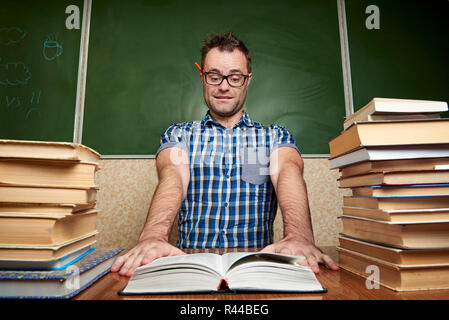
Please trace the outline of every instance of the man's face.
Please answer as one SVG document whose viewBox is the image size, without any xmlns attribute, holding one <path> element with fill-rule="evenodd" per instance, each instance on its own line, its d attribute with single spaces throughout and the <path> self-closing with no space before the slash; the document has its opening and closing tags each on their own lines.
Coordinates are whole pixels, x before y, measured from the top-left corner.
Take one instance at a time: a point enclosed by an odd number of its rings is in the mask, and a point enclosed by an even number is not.
<svg viewBox="0 0 449 320">
<path fill-rule="evenodd" d="M 245 82 L 243 86 L 239 87 L 231 87 L 225 79 L 224 79 L 220 85 L 210 85 L 205 82 L 204 76 L 202 73 L 203 91 L 205 101 L 212 113 L 222 117 L 229 117 L 235 114 L 242 109 L 246 98 L 247 88 L 251 79 L 252 74 L 249 74 L 249 78 Z M 231 52 L 225 51 L 221 51 L 217 48 L 212 48 L 207 54 L 205 59 L 203 68 L 204 72 L 216 72 L 226 76 L 230 74 L 241 74 L 248 75 L 247 63 L 245 55 L 239 50 L 235 49 Z"/>
</svg>

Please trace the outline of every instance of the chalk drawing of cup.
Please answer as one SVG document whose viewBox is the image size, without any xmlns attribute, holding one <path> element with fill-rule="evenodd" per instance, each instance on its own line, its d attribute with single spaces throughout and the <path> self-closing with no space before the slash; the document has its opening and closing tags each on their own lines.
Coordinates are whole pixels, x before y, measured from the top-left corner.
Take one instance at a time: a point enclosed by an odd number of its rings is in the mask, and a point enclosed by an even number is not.
<svg viewBox="0 0 449 320">
<path fill-rule="evenodd" d="M 49 36 L 44 42 L 43 51 L 43 55 L 45 59 L 49 61 L 53 60 L 57 57 L 58 57 L 63 53 L 63 49 L 62 47 L 57 40 L 53 37 Z"/>
</svg>

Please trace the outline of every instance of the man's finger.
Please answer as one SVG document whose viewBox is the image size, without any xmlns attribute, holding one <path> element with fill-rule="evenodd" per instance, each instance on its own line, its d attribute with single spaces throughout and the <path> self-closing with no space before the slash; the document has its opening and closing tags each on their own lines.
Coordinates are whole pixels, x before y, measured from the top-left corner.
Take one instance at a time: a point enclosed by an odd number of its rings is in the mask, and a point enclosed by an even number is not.
<svg viewBox="0 0 449 320">
<path fill-rule="evenodd" d="M 305 258 L 296 262 L 298 265 L 299 265 L 307 267 L 308 265 L 307 259 L 304 257 Z"/>
<path fill-rule="evenodd" d="M 133 255 L 129 256 L 125 263 L 122 267 L 119 273 L 120 275 L 129 276 L 133 273 L 131 273 L 130 275 L 129 270 L 133 267 L 134 263 L 135 258 L 136 260 L 136 255 Z"/>
<path fill-rule="evenodd" d="M 276 253 L 288 255 L 295 255 L 295 254 L 292 249 L 287 246 L 283 244 L 279 244 L 275 243 L 270 245 L 269 245 L 262 249 L 260 252 L 267 253 Z"/>
<path fill-rule="evenodd" d="M 326 266 L 328 266 L 331 270 L 335 270 L 335 271 L 339 270 L 339 268 L 337 264 L 327 255 L 323 254 L 322 257 L 322 259 Z"/>
<path fill-rule="evenodd" d="M 144 265 L 148 264 L 154 261 L 157 257 L 154 255 L 150 253 L 146 253 L 148 254 L 145 254 L 144 258 L 142 259 L 141 264 Z"/>
<path fill-rule="evenodd" d="M 173 249 L 171 250 L 170 255 L 185 255 L 186 253 L 180 249 L 173 246 Z"/>
<path fill-rule="evenodd" d="M 315 256 L 309 255 L 307 257 L 306 255 L 307 262 L 309 266 L 312 270 L 315 273 L 319 273 L 319 268 L 317 258 L 316 260 Z"/>
<path fill-rule="evenodd" d="M 311 254 L 306 254 L 308 255 L 304 255 L 304 259 L 297 262 L 296 263 L 302 266 L 306 267 L 310 267 L 314 273 L 318 273 L 319 272 L 319 268 L 317 259 Z"/>
<path fill-rule="evenodd" d="M 144 257 L 143 255 L 139 255 L 135 257 L 133 262 L 132 265 L 128 268 L 127 273 L 128 276 L 132 276 L 132 275 L 137 268 L 143 264 L 141 263 Z"/>
<path fill-rule="evenodd" d="M 281 247 L 277 252 L 281 254 L 290 255 L 292 255 L 293 254 L 291 250 L 287 247 L 283 246 L 285 247 Z"/>
<path fill-rule="evenodd" d="M 112 266 L 111 269 L 112 272 L 116 272 L 120 270 L 123 265 L 128 258 L 128 257 L 130 254 L 130 252 L 127 253 L 118 257 Z"/>
<path fill-rule="evenodd" d="M 261 250 L 260 251 L 260 252 L 267 253 L 275 253 L 275 249 L 274 244 L 270 244 L 272 245 L 269 245 L 265 247 Z"/>
<path fill-rule="evenodd" d="M 120 269 L 123 264 L 124 260 L 123 256 L 119 256 L 111 267 L 111 272 L 116 272 Z"/>
</svg>

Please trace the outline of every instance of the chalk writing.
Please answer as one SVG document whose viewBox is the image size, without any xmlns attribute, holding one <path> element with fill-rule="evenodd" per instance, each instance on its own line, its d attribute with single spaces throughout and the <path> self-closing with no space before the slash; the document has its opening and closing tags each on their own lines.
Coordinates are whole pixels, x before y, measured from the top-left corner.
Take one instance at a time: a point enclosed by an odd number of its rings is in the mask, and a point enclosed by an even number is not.
<svg viewBox="0 0 449 320">
<path fill-rule="evenodd" d="M 20 106 L 20 96 L 11 97 L 7 96 L 6 97 L 6 102 L 8 107 L 16 108 Z"/>
<path fill-rule="evenodd" d="M 20 95 L 5 95 L 4 97 L 0 97 L 0 105 L 6 105 L 7 108 L 11 110 L 18 110 L 16 111 L 22 110 L 22 112 L 26 112 L 26 119 L 30 118 L 32 116 L 40 116 L 41 110 L 38 108 L 40 101 L 42 90 L 34 90 L 29 93 Z"/>
<path fill-rule="evenodd" d="M 25 118 L 28 119 L 32 117 L 32 115 L 37 117 L 41 115 L 40 112 L 39 108 L 30 108 L 26 114 Z"/>
<path fill-rule="evenodd" d="M 36 103 L 34 104 L 39 104 L 40 97 L 41 93 L 40 89 L 36 95 L 35 91 L 32 92 L 32 96 L 30 102 L 30 104 Z"/>
</svg>

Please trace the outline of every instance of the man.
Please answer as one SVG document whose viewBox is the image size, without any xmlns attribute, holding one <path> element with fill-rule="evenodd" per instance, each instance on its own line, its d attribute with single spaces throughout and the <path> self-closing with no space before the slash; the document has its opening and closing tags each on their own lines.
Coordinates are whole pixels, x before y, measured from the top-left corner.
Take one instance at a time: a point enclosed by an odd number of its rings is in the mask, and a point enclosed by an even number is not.
<svg viewBox="0 0 449 320">
<path fill-rule="evenodd" d="M 323 263 L 333 270 L 339 269 L 331 258 L 315 247 L 310 217 L 306 187 L 303 177 L 303 162 L 293 137 L 285 128 L 277 125 L 265 126 L 253 121 L 243 109 L 247 90 L 252 78 L 251 67 L 251 58 L 245 45 L 231 33 L 210 36 L 203 47 L 200 75 L 203 86 L 203 95 L 209 111 L 201 121 L 187 122 L 172 125 L 164 132 L 156 157 L 156 164 L 159 181 L 152 200 L 148 216 L 137 245 L 127 253 L 116 260 L 111 270 L 130 277 L 136 268 L 163 256 L 184 254 L 179 248 L 198 248 L 259 247 L 263 251 L 305 256 L 306 262 L 315 273 L 319 272 L 318 263 Z M 278 201 L 282 213 L 284 225 L 284 238 L 273 245 L 273 223 Z M 174 219 L 179 212 L 177 248 L 167 242 Z"/>
</svg>

